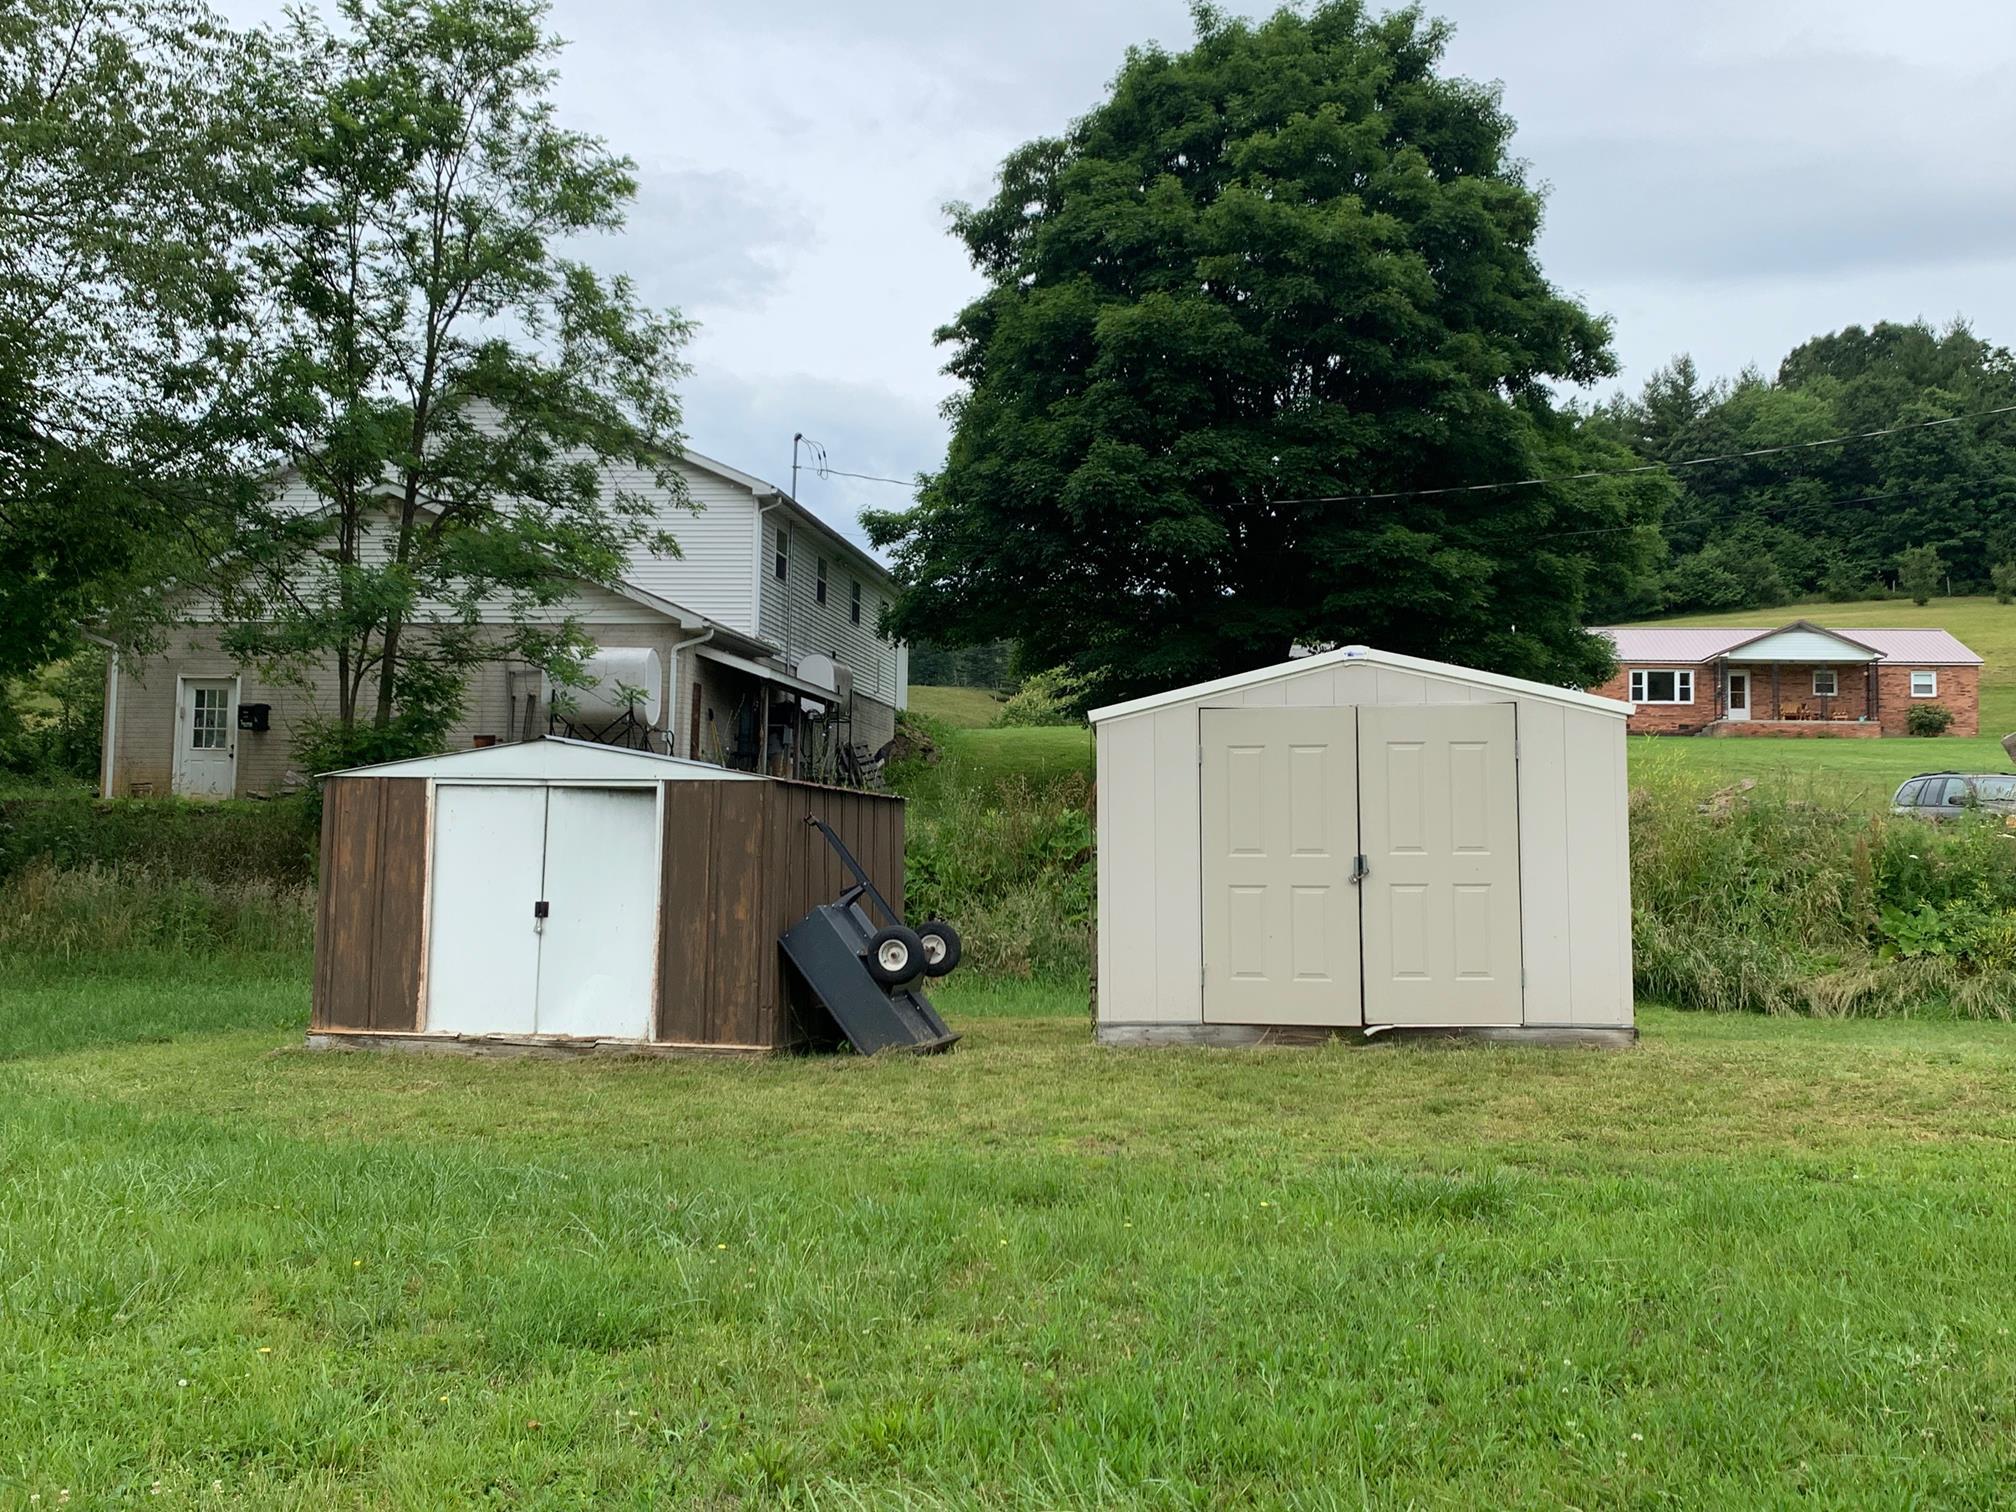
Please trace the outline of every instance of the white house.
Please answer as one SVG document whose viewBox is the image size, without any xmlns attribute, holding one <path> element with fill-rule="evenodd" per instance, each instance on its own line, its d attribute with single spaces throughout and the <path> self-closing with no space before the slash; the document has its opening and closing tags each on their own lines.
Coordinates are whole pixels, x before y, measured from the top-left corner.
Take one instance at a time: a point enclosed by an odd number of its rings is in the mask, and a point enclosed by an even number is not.
<svg viewBox="0 0 2016 1512">
<path fill-rule="evenodd" d="M 880 615 L 896 591 L 892 576 L 871 556 L 774 485 L 695 452 L 684 452 L 675 464 L 697 513 L 666 503 L 659 523 L 680 546 L 677 558 L 636 550 L 621 580 L 609 587 L 586 583 L 553 614 L 577 619 L 600 648 L 655 653 L 655 683 L 637 721 L 618 735 L 591 714 L 558 715 L 539 671 L 496 662 L 477 673 L 453 746 L 504 743 L 550 732 L 614 739 L 665 753 L 781 775 L 827 776 L 836 750 L 884 746 L 907 699 L 907 648 L 879 633 Z M 110 658 L 101 789 L 105 795 L 239 796 L 280 793 L 303 779 L 292 758 L 292 730 L 305 714 L 334 707 L 333 689 L 271 684 L 221 651 L 219 630 L 197 613 L 158 656 Z M 646 497 L 662 492 L 646 473 L 612 481 Z M 651 666 L 652 657 L 636 656 L 628 667 Z"/>
</svg>

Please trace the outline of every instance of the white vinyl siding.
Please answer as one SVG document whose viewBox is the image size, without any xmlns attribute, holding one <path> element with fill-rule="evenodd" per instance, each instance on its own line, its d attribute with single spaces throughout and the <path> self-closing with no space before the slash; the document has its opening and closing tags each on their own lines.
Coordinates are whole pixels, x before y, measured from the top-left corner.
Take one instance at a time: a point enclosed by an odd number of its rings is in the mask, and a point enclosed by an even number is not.
<svg viewBox="0 0 2016 1512">
<path fill-rule="evenodd" d="M 902 708 L 900 648 L 877 633 L 882 613 L 894 593 L 886 579 L 875 576 L 813 528 L 787 521 L 789 569 L 781 582 L 773 570 L 762 573 L 762 636 L 784 646 L 789 661 L 814 653 L 830 655 L 853 671 L 857 695 Z M 825 560 L 828 591 L 822 604 L 816 592 L 818 563 Z M 860 592 L 860 617 L 857 624 L 852 613 L 856 583 Z M 775 534 L 766 530 L 766 546 L 775 547 Z M 779 518 L 779 510 L 765 516 L 766 526 Z"/>
<path fill-rule="evenodd" d="M 632 585 L 744 634 L 755 634 L 755 608 L 752 602 L 752 547 L 757 515 L 755 496 L 744 486 L 683 462 L 676 465 L 695 510 L 677 509 L 666 499 L 657 525 L 671 534 L 680 549 L 678 556 L 660 556 L 640 549 L 633 552 L 623 577 Z M 614 480 L 648 497 L 660 496 L 647 474 L 619 475 Z"/>
<path fill-rule="evenodd" d="M 1913 670 L 1910 675 L 1910 696 L 1917 698 L 1937 697 L 1937 672 L 1930 670 Z"/>
<path fill-rule="evenodd" d="M 1632 702 L 1654 704 L 1691 704 L 1694 700 L 1694 675 L 1691 669 L 1633 669 L 1629 677 L 1629 697 Z"/>
</svg>

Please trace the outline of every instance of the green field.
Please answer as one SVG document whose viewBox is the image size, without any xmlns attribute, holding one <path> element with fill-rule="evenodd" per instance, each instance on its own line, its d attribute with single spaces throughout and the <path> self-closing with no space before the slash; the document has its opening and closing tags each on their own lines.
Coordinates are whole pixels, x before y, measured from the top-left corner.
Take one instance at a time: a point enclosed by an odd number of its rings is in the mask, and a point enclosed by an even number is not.
<svg viewBox="0 0 2016 1512">
<path fill-rule="evenodd" d="M 1635 1052 L 1406 1048 L 1244 1052 L 1099 1050 L 1090 1043 L 1082 992 L 958 985 L 942 1001 L 967 1040 L 946 1058 L 572 1063 L 316 1054 L 299 1049 L 306 974 L 299 962 L 238 968 L 106 963 L 95 975 L 17 966 L 0 988 L 0 1505 L 196 1504 L 259 1507 L 506 1505 L 1081 1506 L 2006 1505 L 2016 1494 L 2015 1026 L 1694 1017 L 1651 1011 Z"/>
<path fill-rule="evenodd" d="M 949 777 L 989 784 L 1017 778 L 1039 786 L 1075 776 L 1089 776 L 1093 766 L 1091 733 L 1087 727 L 1003 727 L 995 724 L 1001 701 L 982 689 L 923 686 L 910 689 L 910 707 L 943 725 L 945 769 L 935 780 Z"/>
<path fill-rule="evenodd" d="M 909 690 L 909 709 L 953 727 L 977 729 L 993 725 L 998 718 L 1003 700 L 985 689 L 948 686 L 913 685 Z"/>
</svg>

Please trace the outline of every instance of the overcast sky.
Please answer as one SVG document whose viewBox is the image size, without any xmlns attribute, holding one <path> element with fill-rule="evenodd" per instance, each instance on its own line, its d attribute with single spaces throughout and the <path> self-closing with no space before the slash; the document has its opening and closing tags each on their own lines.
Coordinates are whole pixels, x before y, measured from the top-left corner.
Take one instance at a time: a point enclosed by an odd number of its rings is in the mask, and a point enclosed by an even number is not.
<svg viewBox="0 0 2016 1512">
<path fill-rule="evenodd" d="M 1097 102 L 1131 42 L 1186 46 L 1192 34 L 1185 0 L 558 0 L 554 26 L 568 40 L 558 97 L 566 123 L 598 132 L 640 164 L 641 193 L 628 233 L 589 250 L 598 266 L 630 272 L 654 302 L 675 305 L 701 324 L 683 397 L 692 447 L 788 486 L 793 432 L 817 439 L 835 469 L 905 478 L 942 460 L 945 381 L 932 335 L 979 287 L 942 214 L 946 201 L 986 197 L 998 162 L 1021 141 L 1056 132 Z M 1449 70 L 1502 84 L 1532 178 L 1549 186 L 1541 262 L 1552 281 L 1612 318 L 1626 386 L 1685 349 L 1712 375 L 1771 366 L 1797 340 L 1848 324 L 1965 315 L 1986 338 L 2016 344 L 2016 5 L 1997 0 L 1697 0 L 1659 7 L 1606 0 L 1430 0 L 1425 8 L 1456 23 Z M 901 503 L 903 489 L 801 476 L 799 496 L 848 529 L 860 505 Z M 240 22 L 278 15 L 272 0 L 221 0 Z"/>
</svg>

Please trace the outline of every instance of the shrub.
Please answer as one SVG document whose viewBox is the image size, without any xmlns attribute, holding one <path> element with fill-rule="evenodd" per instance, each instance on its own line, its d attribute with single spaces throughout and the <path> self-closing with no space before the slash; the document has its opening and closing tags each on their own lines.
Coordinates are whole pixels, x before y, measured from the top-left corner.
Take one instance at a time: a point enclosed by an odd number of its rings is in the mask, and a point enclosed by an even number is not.
<svg viewBox="0 0 2016 1512">
<path fill-rule="evenodd" d="M 1024 681 L 1020 689 L 1004 703 L 997 722 L 1003 726 L 1066 726 L 1080 723 L 1089 688 L 1087 680 L 1060 667 L 1033 674 Z"/>
<path fill-rule="evenodd" d="M 1997 603 L 2006 605 L 2016 599 L 2016 561 L 1994 563 L 1990 571 L 1994 595 Z"/>
<path fill-rule="evenodd" d="M 1910 706 L 1906 716 L 1906 726 L 1908 735 L 1922 737 L 1936 737 L 1941 735 L 1952 725 L 1955 715 L 1942 705 L 1934 703 L 1921 703 Z"/>
<path fill-rule="evenodd" d="M 88 644 L 67 659 L 53 663 L 11 686 L 0 686 L 0 769 L 39 779 L 94 779 L 98 773 L 102 743 L 106 661 L 103 649 Z"/>
</svg>

